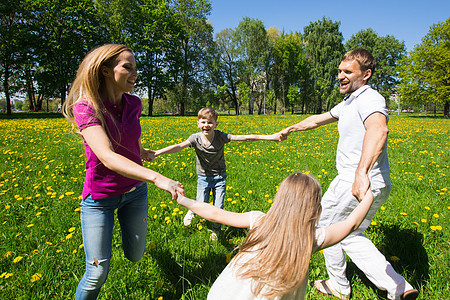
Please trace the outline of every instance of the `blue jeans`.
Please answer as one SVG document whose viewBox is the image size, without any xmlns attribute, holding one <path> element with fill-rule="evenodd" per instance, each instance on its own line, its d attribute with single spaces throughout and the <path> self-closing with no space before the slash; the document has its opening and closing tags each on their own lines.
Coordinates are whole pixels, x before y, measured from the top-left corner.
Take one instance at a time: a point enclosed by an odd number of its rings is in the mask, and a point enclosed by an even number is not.
<svg viewBox="0 0 450 300">
<path fill-rule="evenodd" d="M 79 283 L 75 295 L 75 299 L 96 299 L 102 286 L 106 280 L 108 275 L 111 257 L 114 217 L 114 213 L 116 209 L 122 235 L 122 246 L 125 257 L 131 261 L 135 262 L 140 260 L 144 254 L 146 239 L 148 202 L 147 191 L 147 185 L 144 181 L 133 190 L 121 195 L 96 200 L 92 200 L 90 195 L 85 198 L 81 203 L 81 222 L 86 264 L 86 270 L 83 277 Z"/>
<path fill-rule="evenodd" d="M 212 176 L 204 176 L 198 175 L 197 186 L 197 195 L 196 200 L 208 203 L 211 190 L 212 190 L 214 207 L 215 206 L 222 209 L 224 208 L 224 201 L 226 189 L 226 173 L 221 173 L 223 174 Z M 215 231 L 220 231 L 221 227 L 221 223 L 212 223 L 212 229 Z"/>
</svg>

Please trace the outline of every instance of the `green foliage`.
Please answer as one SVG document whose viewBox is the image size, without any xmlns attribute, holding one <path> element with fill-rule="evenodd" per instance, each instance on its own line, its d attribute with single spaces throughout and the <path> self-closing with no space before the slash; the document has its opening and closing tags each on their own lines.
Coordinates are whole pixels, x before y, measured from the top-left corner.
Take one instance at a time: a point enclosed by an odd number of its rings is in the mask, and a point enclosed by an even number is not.
<svg viewBox="0 0 450 300">
<path fill-rule="evenodd" d="M 402 66 L 400 74 L 402 81 L 399 89 L 402 102 L 420 103 L 435 102 L 445 102 L 444 115 L 448 117 L 449 113 L 450 81 L 450 18 L 443 22 L 439 23 L 432 26 L 426 36 L 422 39 L 422 43 L 414 48 L 408 56 L 402 60 Z"/>
<path fill-rule="evenodd" d="M 311 23 L 304 28 L 303 38 L 307 44 L 306 51 L 307 62 L 309 67 L 309 77 L 315 84 L 314 91 L 317 98 L 315 105 L 316 106 L 315 113 L 321 113 L 323 109 L 323 100 L 327 99 L 337 84 L 337 70 L 342 57 L 344 53 L 343 36 L 339 29 L 340 23 L 325 18 Z"/>
</svg>

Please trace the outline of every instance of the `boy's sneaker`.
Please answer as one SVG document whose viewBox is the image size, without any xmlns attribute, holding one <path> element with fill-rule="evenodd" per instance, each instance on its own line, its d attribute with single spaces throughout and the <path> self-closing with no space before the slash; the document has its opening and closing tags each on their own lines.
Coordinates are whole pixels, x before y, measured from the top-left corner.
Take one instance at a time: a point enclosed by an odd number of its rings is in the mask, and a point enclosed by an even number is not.
<svg viewBox="0 0 450 300">
<path fill-rule="evenodd" d="M 210 240 L 212 241 L 216 241 L 218 240 L 219 232 L 217 231 L 208 229 L 208 232 L 210 232 Z"/>
<path fill-rule="evenodd" d="M 192 211 L 188 210 L 188 211 L 185 216 L 183 220 L 183 222 L 185 226 L 189 226 L 192 222 L 193 219 L 195 215 Z"/>
</svg>

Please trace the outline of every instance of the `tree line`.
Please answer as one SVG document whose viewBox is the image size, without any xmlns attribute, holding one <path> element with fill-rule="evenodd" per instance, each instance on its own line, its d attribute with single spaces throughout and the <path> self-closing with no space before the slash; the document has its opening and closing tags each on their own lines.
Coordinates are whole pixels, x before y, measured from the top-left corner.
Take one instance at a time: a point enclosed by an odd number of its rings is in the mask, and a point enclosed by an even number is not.
<svg viewBox="0 0 450 300">
<path fill-rule="evenodd" d="M 213 25 L 207 19 L 212 10 L 211 2 L 206 0 L 10 0 L 0 3 L 0 73 L 2 80 L 0 88 L 6 99 L 7 113 L 11 114 L 11 95 L 18 93 L 26 95 L 28 108 L 32 111 L 42 110 L 45 99 L 56 98 L 64 102 L 81 60 L 91 48 L 107 43 L 120 43 L 130 46 L 135 53 L 139 74 L 137 88 L 144 97 L 147 115 L 153 115 L 155 103 L 159 103 L 158 110 L 172 111 L 182 115 L 206 105 L 240 114 L 244 111 L 250 113 L 273 113 L 289 111 L 303 113 L 319 113 L 330 108 L 342 99 L 338 92 L 337 69 L 343 55 L 347 50 L 360 47 L 368 49 L 375 56 L 377 67 L 370 84 L 388 99 L 393 95 L 398 95 L 402 102 L 427 103 L 446 103 L 448 116 L 449 64 L 449 21 L 434 26 L 420 45 L 407 56 L 405 44 L 391 35 L 380 36 L 372 29 L 364 29 L 355 34 L 344 44 L 339 22 L 325 18 L 309 23 L 302 31 L 286 33 L 274 27 L 266 28 L 261 20 L 244 17 L 236 28 L 228 28 L 214 35 Z"/>
</svg>

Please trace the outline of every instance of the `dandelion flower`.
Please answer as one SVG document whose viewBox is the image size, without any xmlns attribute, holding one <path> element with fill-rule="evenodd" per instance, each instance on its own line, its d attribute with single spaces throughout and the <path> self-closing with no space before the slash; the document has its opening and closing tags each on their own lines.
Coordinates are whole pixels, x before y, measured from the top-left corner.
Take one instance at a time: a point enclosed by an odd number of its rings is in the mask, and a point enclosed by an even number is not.
<svg viewBox="0 0 450 300">
<path fill-rule="evenodd" d="M 400 212 L 400 215 L 405 216 L 408 214 L 404 212 Z"/>
<path fill-rule="evenodd" d="M 17 263 L 21 261 L 23 258 L 22 256 L 16 256 L 18 257 L 14 258 L 13 263 Z"/>
<path fill-rule="evenodd" d="M 34 273 L 36 274 L 32 275 L 32 277 L 31 281 L 34 282 L 41 279 L 42 278 L 42 274 L 38 273 Z"/>
<path fill-rule="evenodd" d="M 433 214 L 433 217 L 438 218 L 439 218 L 439 215 L 437 214 Z"/>
<path fill-rule="evenodd" d="M 427 221 L 427 219 L 421 219 L 422 224 L 423 223 L 426 223 Z"/>
<path fill-rule="evenodd" d="M 76 228 L 75 227 L 71 227 L 71 229 L 70 227 L 68 231 L 71 232 L 75 231 Z"/>
<path fill-rule="evenodd" d="M 430 207 L 426 206 L 425 207 L 426 210 L 430 210 Z"/>
</svg>

